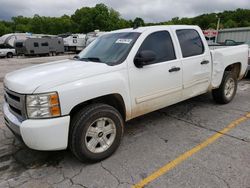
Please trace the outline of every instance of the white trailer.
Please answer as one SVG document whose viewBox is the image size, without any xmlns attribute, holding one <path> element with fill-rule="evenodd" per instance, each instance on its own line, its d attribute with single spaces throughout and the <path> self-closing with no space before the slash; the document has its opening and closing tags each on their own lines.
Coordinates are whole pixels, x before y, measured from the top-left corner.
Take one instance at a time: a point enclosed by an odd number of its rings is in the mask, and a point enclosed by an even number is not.
<svg viewBox="0 0 250 188">
<path fill-rule="evenodd" d="M 69 35 L 65 37 L 63 37 L 65 51 L 79 52 L 83 50 L 86 46 L 86 34 L 72 34 L 70 35 Z"/>
</svg>

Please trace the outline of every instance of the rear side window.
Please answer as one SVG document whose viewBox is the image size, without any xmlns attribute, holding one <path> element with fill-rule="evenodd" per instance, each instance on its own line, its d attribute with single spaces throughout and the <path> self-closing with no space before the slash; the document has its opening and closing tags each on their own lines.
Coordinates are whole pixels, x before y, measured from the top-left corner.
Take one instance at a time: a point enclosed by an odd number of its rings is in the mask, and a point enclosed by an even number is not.
<svg viewBox="0 0 250 188">
<path fill-rule="evenodd" d="M 183 57 L 187 57 L 199 55 L 204 53 L 204 46 L 199 34 L 196 30 L 190 29 L 186 29 L 182 30 L 178 30 L 176 31 L 177 35 L 181 48 L 183 56 Z"/>
<path fill-rule="evenodd" d="M 156 55 L 156 60 L 150 64 L 152 64 L 167 61 L 176 59 L 175 52 L 171 37 L 168 31 L 160 31 L 151 34 L 145 39 L 141 46 L 139 50 L 139 52 L 146 50 L 148 50 L 153 51 Z"/>
<path fill-rule="evenodd" d="M 34 44 L 34 47 L 39 47 L 39 45 L 36 41 Z"/>
</svg>

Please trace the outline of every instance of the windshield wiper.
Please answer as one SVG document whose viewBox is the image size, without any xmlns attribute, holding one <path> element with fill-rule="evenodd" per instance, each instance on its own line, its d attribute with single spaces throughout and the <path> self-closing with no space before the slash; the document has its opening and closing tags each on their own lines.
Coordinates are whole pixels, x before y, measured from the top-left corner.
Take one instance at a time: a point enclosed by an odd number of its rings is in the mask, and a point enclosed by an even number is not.
<svg viewBox="0 0 250 188">
<path fill-rule="evenodd" d="M 86 60 L 84 61 L 88 60 L 87 61 L 99 62 L 103 62 L 99 59 L 101 58 L 95 57 L 83 57 L 85 58 L 80 58 L 80 60 Z"/>
</svg>

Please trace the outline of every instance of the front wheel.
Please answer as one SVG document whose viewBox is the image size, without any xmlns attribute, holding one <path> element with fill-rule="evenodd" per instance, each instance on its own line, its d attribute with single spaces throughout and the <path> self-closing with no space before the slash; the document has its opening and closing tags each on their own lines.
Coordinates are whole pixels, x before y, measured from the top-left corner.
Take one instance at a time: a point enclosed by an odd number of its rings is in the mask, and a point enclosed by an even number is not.
<svg viewBox="0 0 250 188">
<path fill-rule="evenodd" d="M 224 76 L 222 80 L 222 82 L 219 88 L 218 89 L 214 89 L 212 92 L 213 99 L 218 103 L 222 104 L 226 104 L 232 101 L 236 93 L 237 89 L 237 80 L 234 75 L 230 72 L 225 72 Z"/>
<path fill-rule="evenodd" d="M 116 109 L 111 106 L 104 104 L 93 104 L 84 108 L 77 113 L 73 118 L 71 123 L 69 141 L 69 145 L 72 152 L 80 161 L 90 161 L 94 162 L 102 160 L 108 157 L 113 154 L 118 147 L 120 143 L 123 134 L 124 122 L 121 115 Z"/>
<path fill-rule="evenodd" d="M 9 52 L 8 52 L 6 56 L 8 57 L 6 58 L 13 58 L 13 53 Z"/>
</svg>

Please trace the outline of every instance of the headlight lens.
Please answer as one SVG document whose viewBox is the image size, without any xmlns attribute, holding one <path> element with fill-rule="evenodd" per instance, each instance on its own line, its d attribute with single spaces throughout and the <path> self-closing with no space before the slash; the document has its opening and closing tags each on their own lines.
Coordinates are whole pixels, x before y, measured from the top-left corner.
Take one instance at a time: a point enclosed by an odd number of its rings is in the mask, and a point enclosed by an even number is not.
<svg viewBox="0 0 250 188">
<path fill-rule="evenodd" d="M 61 115 L 60 105 L 59 102 L 59 98 L 57 92 L 51 92 L 53 93 L 41 94 L 27 95 L 26 100 L 26 105 L 28 118 L 44 118 L 57 117 Z"/>
</svg>

